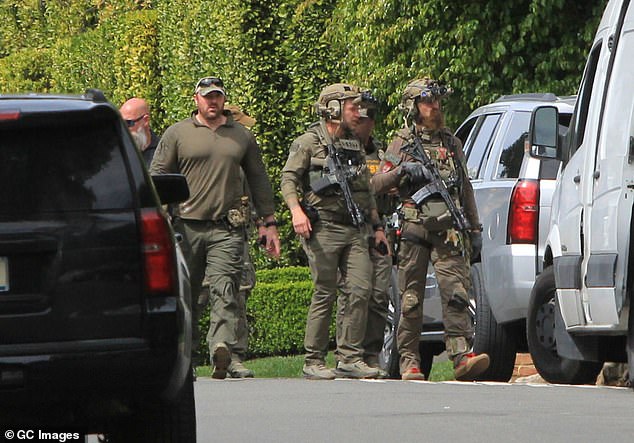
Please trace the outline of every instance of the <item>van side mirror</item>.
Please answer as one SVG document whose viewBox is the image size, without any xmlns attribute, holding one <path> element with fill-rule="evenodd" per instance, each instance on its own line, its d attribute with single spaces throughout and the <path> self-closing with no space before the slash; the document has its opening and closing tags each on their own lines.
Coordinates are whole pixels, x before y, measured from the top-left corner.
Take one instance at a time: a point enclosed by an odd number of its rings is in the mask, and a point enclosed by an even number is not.
<svg viewBox="0 0 634 443">
<path fill-rule="evenodd" d="M 530 129 L 528 138 L 530 155 L 537 158 L 550 159 L 558 158 L 559 143 L 558 142 L 558 124 L 559 118 L 558 109 L 553 106 L 540 106 L 533 111 L 531 118 Z"/>
<path fill-rule="evenodd" d="M 185 177 L 181 174 L 162 174 L 158 175 L 152 175 L 152 180 L 153 182 L 162 204 L 168 204 L 181 202 L 187 200 L 189 197 L 189 188 Z"/>
</svg>

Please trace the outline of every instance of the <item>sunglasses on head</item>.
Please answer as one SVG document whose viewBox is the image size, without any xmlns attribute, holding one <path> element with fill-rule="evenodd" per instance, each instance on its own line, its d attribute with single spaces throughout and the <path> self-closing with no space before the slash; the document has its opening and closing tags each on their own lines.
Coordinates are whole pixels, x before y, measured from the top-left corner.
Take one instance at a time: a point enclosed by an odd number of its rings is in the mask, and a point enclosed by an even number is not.
<svg viewBox="0 0 634 443">
<path fill-rule="evenodd" d="M 132 127 L 146 115 L 148 114 L 142 114 L 141 116 L 136 119 L 130 120 L 128 119 L 124 120 L 127 126 L 128 127 Z"/>
<path fill-rule="evenodd" d="M 196 89 L 200 87 L 208 87 L 212 85 L 217 86 L 222 88 L 224 87 L 224 83 L 222 79 L 217 77 L 204 77 L 199 80 L 196 86 Z"/>
</svg>

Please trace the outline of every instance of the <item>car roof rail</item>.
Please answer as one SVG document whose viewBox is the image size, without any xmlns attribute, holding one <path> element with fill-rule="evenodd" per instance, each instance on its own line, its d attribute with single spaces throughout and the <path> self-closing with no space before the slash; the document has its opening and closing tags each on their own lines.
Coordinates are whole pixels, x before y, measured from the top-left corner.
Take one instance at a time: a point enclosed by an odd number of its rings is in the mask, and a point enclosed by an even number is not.
<svg viewBox="0 0 634 443">
<path fill-rule="evenodd" d="M 91 100 L 95 102 L 107 102 L 107 100 L 104 94 L 100 89 L 92 88 L 87 88 L 83 96 L 85 98 L 89 100 Z"/>
<path fill-rule="evenodd" d="M 522 93 L 520 94 L 504 95 L 499 98 L 495 101 L 496 103 L 500 102 L 515 101 L 546 101 L 553 102 L 558 100 L 558 98 L 555 94 L 551 93 Z"/>
</svg>

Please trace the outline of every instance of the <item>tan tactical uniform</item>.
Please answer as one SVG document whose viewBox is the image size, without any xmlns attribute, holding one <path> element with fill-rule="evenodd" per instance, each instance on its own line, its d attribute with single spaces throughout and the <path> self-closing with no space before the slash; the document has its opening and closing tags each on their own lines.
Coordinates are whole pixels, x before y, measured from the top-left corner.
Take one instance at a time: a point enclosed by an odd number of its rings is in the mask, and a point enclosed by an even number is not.
<svg viewBox="0 0 634 443">
<path fill-rule="evenodd" d="M 450 358 L 456 362 L 468 352 L 473 333 L 471 321 L 468 313 L 469 263 L 465 245 L 466 235 L 452 228 L 452 218 L 448 214 L 444 202 L 439 197 L 431 197 L 418 209 L 410 197 L 421 186 L 411 186 L 408 179 L 403 177 L 398 166 L 404 162 L 414 162 L 418 160 L 401 151 L 401 147 L 411 142 L 411 131 L 402 129 L 388 148 L 380 167 L 380 172 L 373 177 L 372 184 L 378 195 L 398 186 L 403 208 L 403 222 L 401 242 L 399 250 L 399 286 L 401 293 L 401 307 L 402 311 L 397 334 L 401 374 L 412 368 L 420 368 L 419 340 L 423 318 L 423 306 L 427 268 L 430 258 L 435 269 L 442 300 L 446 347 Z M 465 169 L 465 161 L 460 142 L 447 128 L 433 133 L 424 129 L 420 134 L 425 151 L 435 164 L 444 180 L 452 176 L 458 177 L 459 188 L 450 190 L 458 206 L 464 208 L 466 217 L 472 226 L 480 226 L 472 188 Z"/>
<path fill-rule="evenodd" d="M 237 296 L 244 263 L 245 224 L 247 219 L 248 206 L 244 204 L 242 170 L 252 188 L 253 202 L 259 216 L 264 217 L 274 214 L 273 195 L 260 150 L 252 133 L 242 125 L 234 122 L 230 111 L 225 109 L 226 123 L 213 130 L 197 121 L 194 115 L 169 127 L 161 139 L 150 168 L 151 174 L 178 173 L 185 175 L 190 191 L 190 198 L 177 206 L 174 228 L 184 236 L 183 251 L 187 259 L 190 275 L 192 294 L 199 294 L 203 278 L 208 281 L 211 306 L 210 327 L 207 338 L 211 352 L 218 343 L 225 343 L 231 351 L 238 343 L 238 334 L 242 308 Z M 193 314 L 197 326 L 200 305 L 196 304 Z M 194 327 L 194 343 L 198 343 L 198 328 Z"/>
<path fill-rule="evenodd" d="M 392 264 L 392 257 L 388 255 L 382 255 L 373 248 L 374 240 L 374 234 L 371 226 L 367 225 L 366 233 L 369 239 L 370 257 L 372 264 L 372 288 L 368 304 L 368 316 L 365 336 L 363 344 L 364 348 L 364 360 L 371 366 L 378 366 L 378 356 L 383 346 L 384 332 L 387 319 L 389 299 L 388 291 L 390 280 Z M 371 176 L 377 173 L 384 153 L 384 144 L 371 137 L 366 150 L 366 162 L 368 170 Z M 337 302 L 337 339 L 340 340 L 340 334 L 343 315 L 346 310 L 349 296 L 349 291 L 342 278 L 339 285 L 340 292 Z M 389 216 L 395 210 L 394 197 L 387 195 L 375 196 L 379 217 Z"/>
<path fill-rule="evenodd" d="M 350 295 L 346 310 L 343 314 L 341 337 L 338 350 L 342 362 L 351 363 L 363 360 L 363 344 L 366 328 L 371 279 L 371 266 L 368 250 L 368 240 L 365 231 L 353 226 L 343 198 L 337 190 L 318 195 L 311 190 L 310 183 L 322 177 L 324 163 L 328 152 L 324 126 L 316 123 L 292 143 L 287 161 L 282 173 L 281 188 L 286 202 L 299 200 L 317 210 L 319 214 L 319 221 L 312 220 L 312 234 L 309 240 L 302 239 L 302 244 L 307 255 L 314 285 L 314 290 L 308 314 L 305 337 L 306 365 L 324 364 L 328 348 L 331 315 L 337 289 L 337 271 L 344 275 L 349 285 Z M 365 162 L 365 156 L 360 142 L 350 134 L 348 139 L 334 139 L 336 149 L 344 149 L 357 174 L 349 181 L 355 202 L 367 214 L 377 206 L 369 188 L 369 176 Z M 365 219 L 370 223 L 369 214 Z"/>
</svg>

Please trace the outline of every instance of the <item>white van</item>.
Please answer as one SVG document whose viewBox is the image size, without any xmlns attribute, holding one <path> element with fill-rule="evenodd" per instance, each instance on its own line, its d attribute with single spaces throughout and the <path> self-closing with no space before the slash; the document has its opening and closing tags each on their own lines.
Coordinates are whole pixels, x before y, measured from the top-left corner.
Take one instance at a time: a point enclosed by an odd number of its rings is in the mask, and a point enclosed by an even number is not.
<svg viewBox="0 0 634 443">
<path fill-rule="evenodd" d="M 562 163 L 552 203 L 551 222 L 544 255 L 544 270 L 538 277 L 532 290 L 527 321 L 527 337 L 530 351 L 536 367 L 546 381 L 564 383 L 593 383 L 604 361 L 630 362 L 630 382 L 634 372 L 634 319 L 629 316 L 631 294 L 634 288 L 633 248 L 630 241 L 633 233 L 632 214 L 634 199 L 634 3 L 629 0 L 609 0 L 588 57 L 569 131 L 564 140 L 557 140 L 557 109 L 551 106 L 542 106 L 534 111 L 529 142 L 531 155 L 542 158 L 557 157 Z"/>
</svg>

